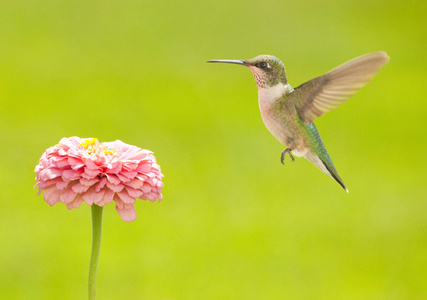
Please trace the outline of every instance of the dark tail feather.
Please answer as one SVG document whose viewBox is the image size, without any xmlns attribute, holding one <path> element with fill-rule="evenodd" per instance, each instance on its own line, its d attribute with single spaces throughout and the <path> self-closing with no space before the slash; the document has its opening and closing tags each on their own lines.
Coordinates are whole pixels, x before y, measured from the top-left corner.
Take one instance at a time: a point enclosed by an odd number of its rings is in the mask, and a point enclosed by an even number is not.
<svg viewBox="0 0 427 300">
<path fill-rule="evenodd" d="M 335 179 L 347 193 L 349 192 L 347 188 L 345 186 L 342 180 L 336 171 L 333 167 L 331 168 L 322 160 L 323 163 L 326 168 L 329 172 L 333 179 Z"/>
</svg>

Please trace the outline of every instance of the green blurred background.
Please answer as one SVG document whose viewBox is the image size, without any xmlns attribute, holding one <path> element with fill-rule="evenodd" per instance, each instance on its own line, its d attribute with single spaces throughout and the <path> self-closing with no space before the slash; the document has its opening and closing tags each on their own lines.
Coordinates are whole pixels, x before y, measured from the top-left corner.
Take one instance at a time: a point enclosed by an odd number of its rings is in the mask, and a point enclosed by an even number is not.
<svg viewBox="0 0 427 300">
<path fill-rule="evenodd" d="M 0 1 L 0 137 L 2 141 L 0 160 L 1 203 L 0 299 L 85 299 L 87 292 L 87 277 L 91 240 L 90 208 L 86 205 L 69 212 L 62 203 L 51 207 L 34 191 L 34 168 L 45 149 L 58 143 L 63 136 L 96 137 L 101 141 L 119 140 L 154 151 L 164 174 L 164 201 L 154 203 L 138 200 L 136 207 L 138 217 L 134 223 L 123 223 L 112 204 L 104 209 L 103 237 L 97 284 L 99 299 L 427 299 L 427 217 L 425 99 L 426 63 L 426 3 L 421 1 L 214 1 L 51 1 Z M 279 159 L 283 147 L 265 128 L 259 114 L 256 85 L 250 71 L 240 66 L 205 64 L 208 59 L 247 59 L 263 53 L 278 56 L 285 63 L 290 84 L 295 87 L 357 56 L 379 50 L 387 51 L 391 59 L 378 76 L 343 106 L 315 121 L 331 156 L 350 193 L 345 193 L 339 185 L 303 158 L 282 166 Z"/>
</svg>

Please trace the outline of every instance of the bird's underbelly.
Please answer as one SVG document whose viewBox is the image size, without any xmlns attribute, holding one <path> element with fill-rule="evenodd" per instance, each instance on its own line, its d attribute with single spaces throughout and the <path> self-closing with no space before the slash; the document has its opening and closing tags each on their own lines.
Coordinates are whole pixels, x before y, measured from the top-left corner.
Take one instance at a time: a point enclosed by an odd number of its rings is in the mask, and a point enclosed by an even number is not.
<svg viewBox="0 0 427 300">
<path fill-rule="evenodd" d="M 277 140 L 283 144 L 287 147 L 290 148 L 295 156 L 304 156 L 307 152 L 304 141 L 301 134 L 298 129 L 298 127 L 293 124 L 292 120 L 288 120 L 274 115 L 274 114 L 266 112 L 262 112 L 261 115 L 264 123 L 267 128 Z"/>
</svg>

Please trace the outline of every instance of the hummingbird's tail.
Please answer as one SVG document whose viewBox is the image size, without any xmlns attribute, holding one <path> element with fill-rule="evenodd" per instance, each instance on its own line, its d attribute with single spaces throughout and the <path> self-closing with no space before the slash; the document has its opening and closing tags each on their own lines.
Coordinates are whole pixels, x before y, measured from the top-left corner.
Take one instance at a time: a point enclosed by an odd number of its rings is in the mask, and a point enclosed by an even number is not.
<svg viewBox="0 0 427 300">
<path fill-rule="evenodd" d="M 325 159 L 321 159 L 320 157 L 315 154 L 311 152 L 308 152 L 304 157 L 319 168 L 320 170 L 329 176 L 333 179 L 336 180 L 347 193 L 349 192 L 347 188 L 345 186 L 342 179 L 340 177 L 332 162 L 332 161 L 327 153 Z"/>
<path fill-rule="evenodd" d="M 304 157 L 319 168 L 323 172 L 338 182 L 347 193 L 348 191 L 334 166 L 334 165 L 325 147 L 318 131 L 314 123 L 309 123 L 311 124 L 305 126 L 306 132 L 309 137 L 308 140 L 310 141 L 309 144 L 310 145 L 303 155 Z"/>
</svg>

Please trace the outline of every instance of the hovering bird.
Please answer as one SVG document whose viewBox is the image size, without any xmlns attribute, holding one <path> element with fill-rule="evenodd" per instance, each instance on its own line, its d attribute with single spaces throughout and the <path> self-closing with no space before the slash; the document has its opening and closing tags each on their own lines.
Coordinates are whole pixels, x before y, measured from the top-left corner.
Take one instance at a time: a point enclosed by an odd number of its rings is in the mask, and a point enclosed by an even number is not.
<svg viewBox="0 0 427 300">
<path fill-rule="evenodd" d="M 323 143 L 319 133 L 313 121 L 317 118 L 339 106 L 350 98 L 360 89 L 372 79 L 390 59 L 384 51 L 378 51 L 358 57 L 343 64 L 323 75 L 315 78 L 301 85 L 294 89 L 288 84 L 284 64 L 276 57 L 269 55 L 261 55 L 248 60 L 211 60 L 207 63 L 228 63 L 246 66 L 252 71 L 258 88 L 258 99 L 261 116 L 265 125 L 277 140 L 287 147 L 281 154 L 281 161 L 283 165 L 286 153 L 294 161 L 293 154 L 298 157 L 304 157 L 341 185 L 344 190 L 348 192 L 333 163 Z"/>
</svg>

